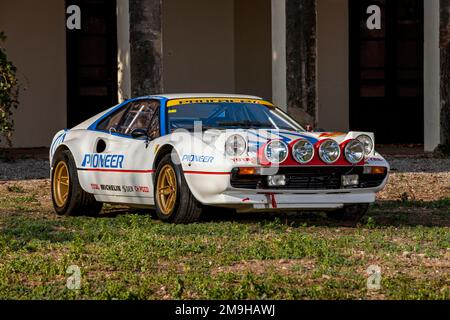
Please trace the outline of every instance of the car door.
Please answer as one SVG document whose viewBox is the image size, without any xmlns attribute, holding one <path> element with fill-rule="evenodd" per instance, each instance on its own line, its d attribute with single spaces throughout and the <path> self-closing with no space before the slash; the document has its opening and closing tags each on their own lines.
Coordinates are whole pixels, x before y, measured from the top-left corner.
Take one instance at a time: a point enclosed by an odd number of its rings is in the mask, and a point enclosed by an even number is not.
<svg viewBox="0 0 450 320">
<path fill-rule="evenodd" d="M 153 173 L 152 165 L 155 157 L 155 141 L 160 135 L 159 113 L 160 109 L 160 101 L 149 99 L 134 100 L 121 109 L 102 120 L 97 127 L 100 135 L 97 144 L 97 153 L 92 154 L 90 159 L 84 159 L 89 165 L 96 168 L 91 186 L 96 195 L 115 197 L 116 196 L 131 198 L 142 198 L 142 204 L 153 204 L 153 185 L 152 181 Z M 147 133 L 147 137 L 133 135 L 138 131 Z M 130 203 L 136 203 L 136 199 L 130 199 Z"/>
</svg>

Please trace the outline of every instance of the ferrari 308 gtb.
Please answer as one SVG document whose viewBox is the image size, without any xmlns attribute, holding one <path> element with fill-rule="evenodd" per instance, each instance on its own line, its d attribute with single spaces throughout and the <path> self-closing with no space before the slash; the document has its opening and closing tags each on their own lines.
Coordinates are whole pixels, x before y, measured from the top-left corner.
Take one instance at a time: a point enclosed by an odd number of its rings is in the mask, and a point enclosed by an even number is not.
<svg viewBox="0 0 450 320">
<path fill-rule="evenodd" d="M 155 209 L 158 219 L 175 223 L 190 223 L 198 220 L 205 207 L 223 207 L 243 212 L 296 211 L 307 209 L 325 211 L 331 218 L 358 221 L 366 212 L 370 203 L 375 201 L 376 193 L 384 187 L 388 178 L 389 166 L 385 159 L 375 151 L 373 133 L 356 132 L 342 133 L 310 132 L 281 110 L 263 99 L 251 96 L 201 94 L 148 96 L 129 100 L 102 113 L 69 130 L 60 131 L 53 139 L 50 151 L 52 197 L 55 210 L 59 215 L 92 215 L 100 213 L 103 203 L 123 204 L 135 207 Z"/>
</svg>

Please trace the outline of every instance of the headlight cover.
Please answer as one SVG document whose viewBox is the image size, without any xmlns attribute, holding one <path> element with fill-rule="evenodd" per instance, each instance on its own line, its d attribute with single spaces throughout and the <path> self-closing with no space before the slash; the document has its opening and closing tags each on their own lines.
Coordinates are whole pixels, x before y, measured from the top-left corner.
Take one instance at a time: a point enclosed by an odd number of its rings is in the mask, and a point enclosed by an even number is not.
<svg viewBox="0 0 450 320">
<path fill-rule="evenodd" d="M 270 163 L 279 164 L 285 161 L 288 157 L 288 148 L 287 144 L 280 140 L 273 140 L 268 143 L 265 149 L 265 156 L 266 158 Z"/>
<path fill-rule="evenodd" d="M 247 143 L 245 139 L 240 135 L 231 135 L 227 140 L 225 144 L 225 151 L 228 156 L 240 156 L 244 154 L 246 152 L 247 148 Z"/>
<path fill-rule="evenodd" d="M 367 135 L 361 135 L 357 137 L 357 140 L 361 142 L 363 144 L 365 152 L 365 155 L 369 155 L 373 152 L 374 148 L 374 142 L 371 137 L 370 137 Z"/>
<path fill-rule="evenodd" d="M 360 162 L 364 159 L 365 153 L 365 149 L 363 143 L 358 140 L 353 140 L 348 143 L 347 144 L 345 148 L 345 156 L 348 161 L 353 164 L 356 164 Z"/>
<path fill-rule="evenodd" d="M 341 154 L 340 148 L 339 144 L 336 141 L 332 140 L 327 140 L 321 144 L 319 150 L 319 155 L 321 159 L 325 162 L 329 164 L 335 163 L 339 158 Z"/>
<path fill-rule="evenodd" d="M 314 148 L 314 147 L 309 141 L 305 140 L 299 140 L 299 141 L 295 143 L 292 149 L 294 159 L 298 162 L 302 164 L 305 164 L 309 162 L 313 159 L 315 153 Z"/>
</svg>

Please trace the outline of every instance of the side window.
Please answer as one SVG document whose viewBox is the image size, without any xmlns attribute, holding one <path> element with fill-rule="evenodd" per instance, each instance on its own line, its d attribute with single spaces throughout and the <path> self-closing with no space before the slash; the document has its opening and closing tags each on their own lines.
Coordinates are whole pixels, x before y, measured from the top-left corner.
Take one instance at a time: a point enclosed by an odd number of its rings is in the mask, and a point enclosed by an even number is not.
<svg viewBox="0 0 450 320">
<path fill-rule="evenodd" d="M 130 135 L 135 129 L 143 129 L 151 133 L 151 127 L 154 126 L 155 118 L 158 118 L 158 113 L 160 104 L 159 101 L 153 100 L 145 100 L 133 102 L 131 106 L 128 111 L 123 118 L 118 129 L 118 132 L 126 135 Z M 158 126 L 158 136 L 159 134 L 159 124 Z"/>
<path fill-rule="evenodd" d="M 101 121 L 97 126 L 98 130 L 110 132 L 112 129 L 112 131 L 116 131 L 123 116 L 127 110 L 129 105 L 121 108 Z"/>
<path fill-rule="evenodd" d="M 158 102 L 158 106 L 154 116 L 150 124 L 149 131 L 148 129 L 148 134 L 151 139 L 155 139 L 159 137 L 160 135 L 160 111 L 159 104 Z"/>
</svg>

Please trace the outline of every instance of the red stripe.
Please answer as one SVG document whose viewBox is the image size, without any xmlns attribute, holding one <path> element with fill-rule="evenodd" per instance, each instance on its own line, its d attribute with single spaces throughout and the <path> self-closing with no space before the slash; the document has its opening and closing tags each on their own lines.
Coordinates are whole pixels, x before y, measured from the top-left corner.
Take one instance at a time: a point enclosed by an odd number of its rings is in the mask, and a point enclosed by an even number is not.
<svg viewBox="0 0 450 320">
<path fill-rule="evenodd" d="M 104 172 L 123 173 L 153 173 L 156 171 L 154 170 L 126 170 L 108 169 L 79 169 L 80 171 L 99 172 Z"/>
<path fill-rule="evenodd" d="M 108 169 L 79 169 L 80 171 L 99 172 L 123 173 L 155 173 L 155 170 L 128 170 Z M 212 172 L 192 171 L 186 171 L 183 173 L 188 174 L 209 175 L 229 175 L 232 173 L 228 172 Z"/>
<path fill-rule="evenodd" d="M 187 174 L 191 174 L 208 175 L 229 175 L 232 173 L 228 172 L 210 172 L 194 171 L 186 171 L 183 173 Z"/>
</svg>

